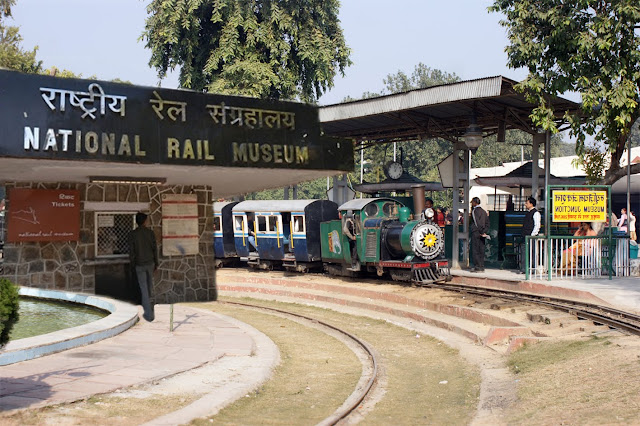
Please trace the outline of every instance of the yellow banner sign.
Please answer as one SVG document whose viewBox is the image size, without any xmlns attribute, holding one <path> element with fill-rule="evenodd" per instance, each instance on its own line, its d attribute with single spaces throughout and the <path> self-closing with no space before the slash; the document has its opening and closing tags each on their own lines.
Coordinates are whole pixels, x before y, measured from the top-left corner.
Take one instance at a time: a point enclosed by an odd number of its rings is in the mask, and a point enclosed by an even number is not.
<svg viewBox="0 0 640 426">
<path fill-rule="evenodd" d="M 605 222 L 607 219 L 607 191 L 553 191 L 553 209 L 552 222 Z"/>
</svg>

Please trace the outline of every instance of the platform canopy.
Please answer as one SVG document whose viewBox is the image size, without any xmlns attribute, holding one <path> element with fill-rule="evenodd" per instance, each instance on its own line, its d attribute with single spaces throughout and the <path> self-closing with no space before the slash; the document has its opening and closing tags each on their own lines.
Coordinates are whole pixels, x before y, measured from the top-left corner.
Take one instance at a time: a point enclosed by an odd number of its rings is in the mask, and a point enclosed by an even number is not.
<svg viewBox="0 0 640 426">
<path fill-rule="evenodd" d="M 521 166 L 503 176 L 479 176 L 475 178 L 476 184 L 486 186 L 513 188 L 525 187 L 532 188 L 532 162 L 528 161 Z M 585 176 L 569 177 L 557 177 L 550 173 L 548 185 L 585 185 Z M 539 168 L 539 178 L 538 187 L 544 187 L 545 183 L 544 179 L 545 171 Z"/>
<path fill-rule="evenodd" d="M 495 134 L 503 135 L 504 130 L 519 129 L 532 134 L 536 132 L 529 116 L 535 106 L 528 102 L 523 95 L 515 91 L 514 86 L 517 82 L 502 76 L 496 76 L 412 90 L 407 92 L 321 107 L 319 115 L 323 130 L 327 135 L 353 138 L 370 143 L 384 143 L 398 141 L 440 138 L 454 142 L 459 141 L 466 132 L 473 114 L 485 137 Z M 576 103 L 562 98 L 550 98 L 558 125 L 562 124 L 565 111 L 575 111 L 580 106 Z"/>
</svg>

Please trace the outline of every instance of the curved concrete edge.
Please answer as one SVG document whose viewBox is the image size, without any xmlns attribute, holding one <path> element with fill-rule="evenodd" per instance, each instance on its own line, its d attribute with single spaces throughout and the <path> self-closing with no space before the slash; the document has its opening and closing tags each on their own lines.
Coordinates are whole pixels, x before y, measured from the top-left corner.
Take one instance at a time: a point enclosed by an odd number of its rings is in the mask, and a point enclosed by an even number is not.
<svg viewBox="0 0 640 426">
<path fill-rule="evenodd" d="M 82 325 L 42 335 L 12 341 L 7 344 L 0 354 L 0 366 L 7 365 L 31 359 L 96 342 L 116 335 L 132 327 L 138 320 L 138 310 L 136 306 L 123 302 L 99 296 L 26 287 L 20 287 L 19 295 L 24 296 L 72 302 L 88 305 L 108 311 L 109 315 L 99 320 Z"/>
<path fill-rule="evenodd" d="M 217 372 L 222 376 L 228 375 L 230 379 L 226 381 L 224 386 L 206 394 L 185 407 L 147 422 L 142 426 L 168 426 L 187 423 L 196 419 L 216 415 L 220 410 L 258 388 L 271 378 L 274 370 L 281 362 L 279 347 L 271 339 L 259 330 L 248 324 L 229 316 L 214 312 L 213 313 L 239 328 L 249 335 L 254 341 L 254 353 L 243 362 L 242 361 L 226 371 Z M 211 314 L 213 312 L 204 309 L 191 307 L 191 309 L 198 310 Z"/>
</svg>

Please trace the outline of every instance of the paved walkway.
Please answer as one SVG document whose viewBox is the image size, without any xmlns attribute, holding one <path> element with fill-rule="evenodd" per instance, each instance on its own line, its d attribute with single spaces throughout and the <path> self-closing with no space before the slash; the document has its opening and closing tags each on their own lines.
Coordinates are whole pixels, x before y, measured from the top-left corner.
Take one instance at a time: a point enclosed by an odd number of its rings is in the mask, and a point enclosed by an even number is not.
<svg viewBox="0 0 640 426">
<path fill-rule="evenodd" d="M 278 357 L 277 351 L 258 352 L 256 341 L 261 339 L 253 329 L 232 319 L 207 311 L 176 305 L 174 309 L 174 332 L 169 332 L 169 305 L 156 305 L 156 321 L 149 323 L 143 321 L 118 336 L 89 345 L 42 357 L 5 366 L 0 368 L 0 411 L 28 408 L 77 400 L 96 394 L 111 392 L 121 388 L 142 384 L 199 367 L 225 357 L 253 357 L 263 355 L 273 360 Z M 262 372 L 249 379 L 256 383 L 268 377 L 273 363 L 267 362 Z M 191 417 L 186 413 L 183 419 Z"/>
</svg>

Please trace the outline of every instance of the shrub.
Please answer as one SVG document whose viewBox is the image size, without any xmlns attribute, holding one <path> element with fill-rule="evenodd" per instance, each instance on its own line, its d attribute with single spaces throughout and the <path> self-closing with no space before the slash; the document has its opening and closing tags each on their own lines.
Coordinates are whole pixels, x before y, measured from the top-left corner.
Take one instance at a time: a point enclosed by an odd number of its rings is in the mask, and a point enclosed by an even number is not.
<svg viewBox="0 0 640 426">
<path fill-rule="evenodd" d="M 1 278 L 0 281 L 0 349 L 8 342 L 10 333 L 15 323 L 18 319 L 19 297 L 18 289 L 12 282 L 5 278 Z"/>
</svg>

